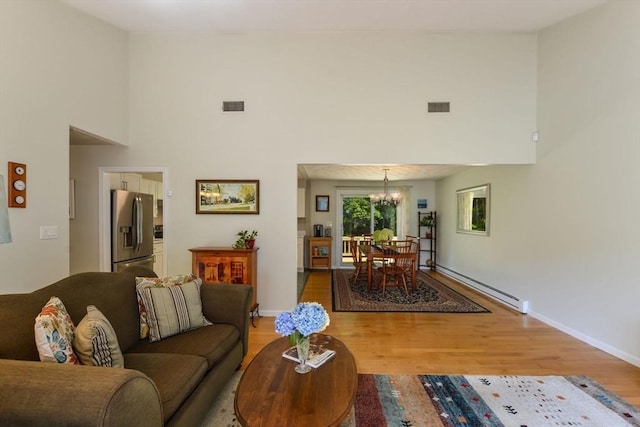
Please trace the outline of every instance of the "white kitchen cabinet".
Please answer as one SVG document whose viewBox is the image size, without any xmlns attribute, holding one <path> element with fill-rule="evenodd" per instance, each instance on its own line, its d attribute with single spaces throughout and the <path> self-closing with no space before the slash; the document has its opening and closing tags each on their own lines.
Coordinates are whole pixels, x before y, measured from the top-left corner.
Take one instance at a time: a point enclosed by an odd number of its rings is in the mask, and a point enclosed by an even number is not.
<svg viewBox="0 0 640 427">
<path fill-rule="evenodd" d="M 158 198 L 157 195 L 158 191 L 157 190 L 158 186 L 162 186 L 163 184 L 157 181 L 143 178 L 141 180 L 141 187 L 140 192 L 153 195 L 153 216 L 156 217 L 158 216 L 158 209 L 157 202 Z"/>
<path fill-rule="evenodd" d="M 110 189 L 117 189 L 135 192 L 141 192 L 141 184 L 142 178 L 140 174 L 132 173 L 109 173 L 110 185 Z"/>
<path fill-rule="evenodd" d="M 117 189 L 121 189 L 121 174 L 119 173 L 109 173 L 109 188 L 112 190 Z"/>
<path fill-rule="evenodd" d="M 159 277 L 163 277 L 164 273 L 163 272 L 163 241 L 154 241 L 153 249 L 154 259 L 154 263 L 153 270 Z"/>
<path fill-rule="evenodd" d="M 305 210 L 305 203 L 306 205 L 305 196 L 305 189 L 303 188 L 298 188 L 297 191 L 297 217 L 300 218 L 304 218 L 306 213 Z"/>
<path fill-rule="evenodd" d="M 110 189 L 113 190 L 115 189 L 120 190 L 124 190 L 125 185 L 124 180 L 123 174 L 121 173 L 108 173 L 109 177 Z"/>
<path fill-rule="evenodd" d="M 155 181 L 143 178 L 141 180 L 141 185 L 140 192 L 142 193 L 151 194 L 155 196 L 156 186 Z"/>
<path fill-rule="evenodd" d="M 140 192 L 141 186 L 141 179 L 142 179 L 140 174 L 132 173 L 123 173 L 123 180 L 126 184 L 126 190 L 133 192 Z"/>
</svg>

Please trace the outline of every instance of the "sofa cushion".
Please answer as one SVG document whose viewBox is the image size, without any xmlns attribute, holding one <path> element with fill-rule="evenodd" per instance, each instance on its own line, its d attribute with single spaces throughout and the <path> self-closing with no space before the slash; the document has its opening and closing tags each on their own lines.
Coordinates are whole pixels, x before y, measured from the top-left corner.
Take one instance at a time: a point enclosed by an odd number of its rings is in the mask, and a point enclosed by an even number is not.
<svg viewBox="0 0 640 427">
<path fill-rule="evenodd" d="M 177 286 L 159 287 L 149 287 L 140 289 L 139 293 L 146 310 L 150 341 L 158 341 L 164 338 L 204 326 L 205 320 L 202 310 L 202 306 L 200 294 L 200 279 Z"/>
<path fill-rule="evenodd" d="M 165 423 L 191 394 L 204 377 L 207 371 L 207 362 L 203 357 L 181 354 L 153 353 L 126 353 L 124 356 L 126 368 L 142 372 L 152 380 L 158 389 L 162 403 L 163 413 Z"/>
<path fill-rule="evenodd" d="M 87 314 L 79 323 L 76 328 L 73 343 L 74 348 L 81 363 L 87 365 L 124 368 L 124 360 L 118 342 L 116 334 L 109 320 L 92 304 L 87 307 Z"/>
<path fill-rule="evenodd" d="M 136 290 L 140 323 L 140 338 L 143 339 L 149 337 L 149 327 L 147 318 L 148 316 L 147 309 L 142 298 L 143 290 L 149 288 L 162 288 L 172 286 L 176 286 L 194 282 L 196 282 L 199 287 L 203 282 L 192 274 L 188 274 L 169 276 L 160 278 L 156 277 L 136 277 Z M 209 324 L 208 320 L 205 319 L 205 324 Z"/>
<path fill-rule="evenodd" d="M 35 340 L 39 355 L 41 361 L 74 364 L 78 364 L 78 360 L 73 350 L 72 345 L 75 327 L 62 301 L 57 297 L 53 295 L 43 307 L 35 320 L 34 330 Z"/>
<path fill-rule="evenodd" d="M 240 338 L 239 332 L 237 328 L 228 324 L 214 324 L 171 337 L 157 342 L 150 342 L 146 340 L 142 340 L 130 348 L 131 353 L 149 353 L 147 352 L 186 354 L 201 356 L 207 359 L 209 369 L 226 356 L 237 344 Z"/>
</svg>

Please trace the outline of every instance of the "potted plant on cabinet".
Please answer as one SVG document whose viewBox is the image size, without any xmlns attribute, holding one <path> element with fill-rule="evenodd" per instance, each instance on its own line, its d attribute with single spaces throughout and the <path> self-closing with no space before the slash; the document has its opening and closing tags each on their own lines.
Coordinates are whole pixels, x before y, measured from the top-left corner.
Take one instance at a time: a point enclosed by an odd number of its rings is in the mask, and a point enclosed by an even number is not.
<svg viewBox="0 0 640 427">
<path fill-rule="evenodd" d="M 255 238 L 257 237 L 258 233 L 255 229 L 250 232 L 247 230 L 242 230 L 237 233 L 238 238 L 234 244 L 233 243 L 233 248 L 238 249 L 253 249 L 255 242 Z"/>
</svg>

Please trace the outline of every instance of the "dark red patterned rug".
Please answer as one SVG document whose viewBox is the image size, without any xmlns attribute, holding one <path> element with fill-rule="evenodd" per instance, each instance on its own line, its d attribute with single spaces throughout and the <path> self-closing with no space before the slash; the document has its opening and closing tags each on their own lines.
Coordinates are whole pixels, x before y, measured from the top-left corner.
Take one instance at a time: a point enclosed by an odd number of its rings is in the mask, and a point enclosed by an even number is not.
<svg viewBox="0 0 640 427">
<path fill-rule="evenodd" d="M 407 296 L 402 287 L 387 287 L 384 297 L 379 287 L 372 287 L 371 291 L 367 290 L 366 274 L 361 275 L 356 283 L 351 283 L 350 279 L 353 273 L 351 269 L 337 269 L 332 271 L 332 283 L 333 311 L 360 312 L 423 312 L 446 313 L 489 313 L 490 311 L 432 277 L 422 271 L 417 272 L 417 287 L 414 291 L 409 284 L 409 293 Z"/>
</svg>

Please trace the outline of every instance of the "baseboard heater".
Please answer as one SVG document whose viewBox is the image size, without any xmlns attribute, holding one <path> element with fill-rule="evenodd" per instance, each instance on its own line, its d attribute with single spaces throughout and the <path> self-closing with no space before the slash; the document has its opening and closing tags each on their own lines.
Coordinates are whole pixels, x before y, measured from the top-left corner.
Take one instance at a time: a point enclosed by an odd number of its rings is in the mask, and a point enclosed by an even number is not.
<svg viewBox="0 0 640 427">
<path fill-rule="evenodd" d="M 503 304 L 513 308 L 524 314 L 528 313 L 528 301 L 520 299 L 516 297 L 484 283 L 450 269 L 439 264 L 437 264 L 437 271 L 444 275 L 452 278 L 471 288 L 472 288 L 482 293 Z"/>
</svg>

